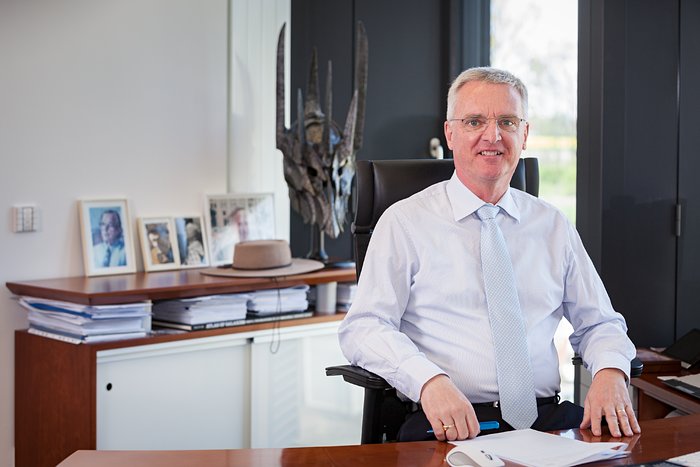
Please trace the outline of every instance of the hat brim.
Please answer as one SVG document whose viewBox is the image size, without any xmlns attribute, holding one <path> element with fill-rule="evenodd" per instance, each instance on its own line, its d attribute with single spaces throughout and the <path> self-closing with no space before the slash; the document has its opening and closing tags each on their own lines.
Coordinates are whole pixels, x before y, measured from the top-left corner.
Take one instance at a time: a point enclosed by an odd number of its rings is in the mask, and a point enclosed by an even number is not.
<svg viewBox="0 0 700 467">
<path fill-rule="evenodd" d="M 219 268 L 208 268 L 201 271 L 202 274 L 215 276 L 234 277 L 273 277 L 288 276 L 315 271 L 324 268 L 324 264 L 320 261 L 297 258 L 293 258 L 291 264 L 285 267 L 265 269 L 253 270 L 236 269 L 231 267 Z"/>
</svg>

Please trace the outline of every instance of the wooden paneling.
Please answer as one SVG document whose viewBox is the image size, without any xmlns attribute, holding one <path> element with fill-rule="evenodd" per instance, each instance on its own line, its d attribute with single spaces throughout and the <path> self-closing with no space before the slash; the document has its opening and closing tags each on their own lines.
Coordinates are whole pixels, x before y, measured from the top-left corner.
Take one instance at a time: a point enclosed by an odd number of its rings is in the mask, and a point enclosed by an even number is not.
<svg viewBox="0 0 700 467">
<path fill-rule="evenodd" d="M 65 453 L 79 448 L 95 448 L 95 407 L 94 392 L 95 376 L 94 353 L 86 346 L 78 346 L 32 335 L 18 331 L 15 335 L 15 453 L 17 466 L 36 466 L 55 465 L 65 457 Z"/>
</svg>

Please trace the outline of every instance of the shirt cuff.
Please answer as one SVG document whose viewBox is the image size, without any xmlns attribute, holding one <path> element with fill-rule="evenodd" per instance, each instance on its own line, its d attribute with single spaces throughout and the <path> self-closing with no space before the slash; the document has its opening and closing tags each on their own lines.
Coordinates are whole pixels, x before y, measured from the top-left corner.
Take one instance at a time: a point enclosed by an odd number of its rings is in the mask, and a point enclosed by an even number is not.
<svg viewBox="0 0 700 467">
<path fill-rule="evenodd" d="M 615 354 L 606 354 L 596 362 L 593 366 L 591 374 L 593 378 L 601 369 L 612 368 L 618 369 L 624 373 L 627 385 L 629 385 L 630 379 L 631 362 L 623 355 Z"/>
<path fill-rule="evenodd" d="M 425 383 L 432 378 L 438 375 L 446 373 L 440 368 L 425 357 L 416 355 L 410 358 L 405 361 L 400 365 L 398 373 L 405 376 L 397 378 L 405 382 L 405 387 L 394 386 L 403 394 L 414 402 L 419 402 L 421 391 Z"/>
</svg>

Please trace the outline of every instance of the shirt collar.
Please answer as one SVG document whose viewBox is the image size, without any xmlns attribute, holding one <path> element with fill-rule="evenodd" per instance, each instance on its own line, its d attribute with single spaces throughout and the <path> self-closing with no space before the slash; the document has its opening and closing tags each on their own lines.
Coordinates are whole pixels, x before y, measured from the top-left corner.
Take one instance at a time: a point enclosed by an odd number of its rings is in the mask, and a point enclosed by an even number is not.
<svg viewBox="0 0 700 467">
<path fill-rule="evenodd" d="M 457 222 L 476 212 L 485 202 L 479 198 L 461 182 L 457 176 L 455 171 L 447 184 L 447 195 L 453 211 L 454 220 Z M 495 204 L 518 222 L 520 221 L 520 212 L 511 193 L 512 188 L 509 188 L 500 200 Z"/>
</svg>

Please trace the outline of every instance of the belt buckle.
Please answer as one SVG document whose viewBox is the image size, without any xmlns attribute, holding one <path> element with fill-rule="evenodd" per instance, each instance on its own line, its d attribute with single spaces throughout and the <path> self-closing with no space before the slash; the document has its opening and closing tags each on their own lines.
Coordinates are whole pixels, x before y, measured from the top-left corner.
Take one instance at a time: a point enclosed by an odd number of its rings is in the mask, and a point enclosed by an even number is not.
<svg viewBox="0 0 700 467">
<path fill-rule="evenodd" d="M 493 407 L 498 408 L 499 408 L 499 402 L 498 400 L 493 402 Z"/>
</svg>

